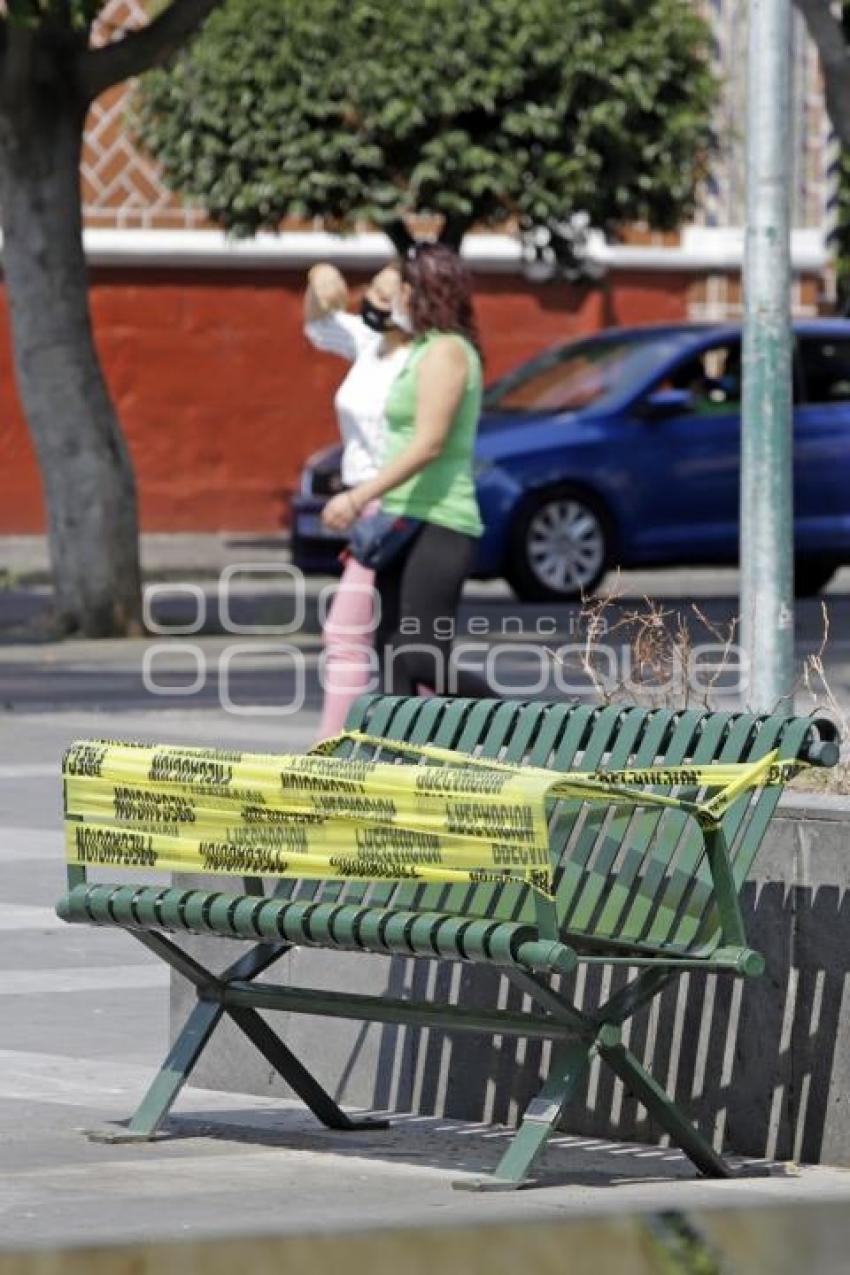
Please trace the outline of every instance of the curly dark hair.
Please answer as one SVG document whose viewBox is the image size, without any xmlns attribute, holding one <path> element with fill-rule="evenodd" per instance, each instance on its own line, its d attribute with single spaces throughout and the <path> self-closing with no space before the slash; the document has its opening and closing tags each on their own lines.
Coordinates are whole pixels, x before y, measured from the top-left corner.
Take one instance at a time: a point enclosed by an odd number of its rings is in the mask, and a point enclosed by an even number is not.
<svg viewBox="0 0 850 1275">
<path fill-rule="evenodd" d="M 414 335 L 418 336 L 430 332 L 456 333 L 468 339 L 480 353 L 480 340 L 472 298 L 471 274 L 457 252 L 442 243 L 416 242 L 401 261 L 402 279 L 412 287 L 411 318 Z"/>
</svg>

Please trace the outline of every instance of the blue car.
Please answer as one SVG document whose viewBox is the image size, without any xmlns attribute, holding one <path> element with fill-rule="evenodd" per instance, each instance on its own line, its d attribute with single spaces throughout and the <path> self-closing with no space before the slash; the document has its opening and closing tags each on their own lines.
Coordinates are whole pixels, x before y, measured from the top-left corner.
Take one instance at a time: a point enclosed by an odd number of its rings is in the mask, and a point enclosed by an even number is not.
<svg viewBox="0 0 850 1275">
<path fill-rule="evenodd" d="M 492 384 L 486 393 L 476 448 L 477 491 L 485 527 L 476 568 L 479 578 L 505 577 L 522 600 L 570 601 L 591 594 L 609 568 L 619 567 L 736 563 L 738 552 L 741 365 L 741 332 L 738 326 L 685 324 L 614 330 L 548 350 Z M 850 561 L 850 320 L 814 320 L 795 323 L 795 417 L 794 484 L 797 593 L 818 593 L 842 563 Z M 304 571 L 333 571 L 340 542 L 323 532 L 319 513 L 326 498 L 341 488 L 338 446 L 314 455 L 305 467 L 300 494 L 293 500 L 293 557 Z"/>
</svg>

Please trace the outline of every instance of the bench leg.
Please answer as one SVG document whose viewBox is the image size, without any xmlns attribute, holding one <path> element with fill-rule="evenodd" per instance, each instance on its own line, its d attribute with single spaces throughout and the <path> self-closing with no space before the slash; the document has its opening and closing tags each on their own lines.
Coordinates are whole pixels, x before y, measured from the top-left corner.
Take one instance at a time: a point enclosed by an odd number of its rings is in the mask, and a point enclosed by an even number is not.
<svg viewBox="0 0 850 1275">
<path fill-rule="evenodd" d="M 563 1112 L 587 1074 L 592 1041 L 576 1040 L 555 1049 L 549 1075 L 539 1094 L 531 1102 L 525 1112 L 520 1126 L 491 1177 L 476 1179 L 454 1180 L 454 1189 L 479 1191 L 510 1190 L 531 1184 L 530 1172 L 556 1127 Z"/>
<path fill-rule="evenodd" d="M 344 1131 L 388 1128 L 390 1121 L 371 1118 L 353 1119 L 347 1115 L 269 1026 L 257 1011 L 251 1008 L 228 1006 L 227 1013 L 259 1051 L 323 1124 L 332 1129 Z"/>
<path fill-rule="evenodd" d="M 216 1001 L 200 1000 L 194 1008 L 168 1054 L 159 1072 L 126 1128 L 89 1131 L 87 1135 L 91 1141 L 114 1143 L 153 1140 L 159 1130 L 223 1014 L 223 1007 Z"/>
<path fill-rule="evenodd" d="M 619 1028 L 609 1025 L 600 1029 L 597 1044 L 599 1055 L 617 1074 L 626 1088 L 646 1107 L 648 1112 L 669 1135 L 674 1143 L 686 1153 L 702 1175 L 714 1178 L 726 1178 L 732 1176 L 732 1169 L 679 1109 L 675 1103 L 621 1041 Z"/>
</svg>

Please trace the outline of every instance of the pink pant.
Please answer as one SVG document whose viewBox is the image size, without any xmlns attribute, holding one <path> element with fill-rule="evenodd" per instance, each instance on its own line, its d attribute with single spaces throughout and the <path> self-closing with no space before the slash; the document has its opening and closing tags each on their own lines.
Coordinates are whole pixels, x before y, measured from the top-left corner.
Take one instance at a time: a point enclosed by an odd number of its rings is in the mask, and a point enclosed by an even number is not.
<svg viewBox="0 0 850 1275">
<path fill-rule="evenodd" d="M 377 688 L 377 658 L 374 648 L 376 620 L 376 605 L 373 585 L 375 573 L 349 556 L 327 617 L 323 634 L 324 655 L 323 664 L 324 701 L 319 732 L 320 739 L 340 733 L 351 705 L 360 694 Z"/>
</svg>

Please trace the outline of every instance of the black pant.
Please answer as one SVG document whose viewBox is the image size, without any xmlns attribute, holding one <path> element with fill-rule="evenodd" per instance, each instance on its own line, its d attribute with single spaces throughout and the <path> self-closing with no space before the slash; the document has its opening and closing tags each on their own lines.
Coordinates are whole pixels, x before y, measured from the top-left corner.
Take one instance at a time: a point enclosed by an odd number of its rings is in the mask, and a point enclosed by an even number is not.
<svg viewBox="0 0 850 1275">
<path fill-rule="evenodd" d="M 450 667 L 453 633 L 463 584 L 473 565 L 477 543 L 475 538 L 426 521 L 415 537 L 387 567 L 376 574 L 375 586 L 381 602 L 381 617 L 376 636 L 384 692 L 405 695 L 415 695 L 420 684 L 440 694 L 450 693 L 466 697 L 485 697 L 491 694 L 483 678 L 464 669 Z"/>
</svg>

